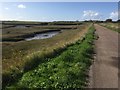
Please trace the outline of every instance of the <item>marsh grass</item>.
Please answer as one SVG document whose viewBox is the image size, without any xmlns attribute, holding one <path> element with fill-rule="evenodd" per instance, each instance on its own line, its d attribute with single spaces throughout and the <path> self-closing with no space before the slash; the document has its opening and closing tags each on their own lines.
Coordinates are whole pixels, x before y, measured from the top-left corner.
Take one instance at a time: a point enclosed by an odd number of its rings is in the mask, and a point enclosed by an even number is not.
<svg viewBox="0 0 120 90">
<path fill-rule="evenodd" d="M 66 44 L 66 46 L 57 48 L 55 49 L 56 48 L 49 50 L 47 50 L 39 52 L 39 51 L 32 54 L 33 55 L 27 55 L 29 56 L 25 58 L 25 62 L 26 61 L 24 65 L 23 64 L 24 68 L 23 66 L 24 69 L 24 72 L 26 72 L 32 69 L 33 69 L 41 63 L 49 61 L 47 59 L 47 58 L 51 58 L 56 57 L 62 52 L 65 50 L 66 50 L 67 46 Z"/>
<path fill-rule="evenodd" d="M 3 44 L 4 49 L 3 47 L 3 87 L 4 87 L 18 81 L 19 79 L 23 74 L 24 73 L 35 68 L 38 65 L 45 62 L 50 61 L 46 58 L 52 58 L 57 56 L 65 50 L 66 50 L 66 47 L 71 46 L 72 46 L 75 41 L 76 41 L 87 32 L 87 30 L 86 25 L 82 25 L 84 26 L 80 26 L 80 28 L 76 30 L 66 30 L 64 31 L 60 34 L 49 39 L 43 40 L 36 40 L 25 42 L 7 42 L 9 43 L 5 42 Z"/>
<path fill-rule="evenodd" d="M 66 47 L 66 50 L 57 56 L 52 58 L 44 58 L 42 59 L 46 59 L 47 62 L 42 63 L 37 67 L 33 70 L 26 72 L 18 82 L 10 87 L 8 88 L 46 88 L 48 89 L 53 88 L 62 89 L 79 88 L 83 88 L 87 86 L 87 76 L 88 78 L 87 72 L 92 62 L 91 57 L 92 59 L 93 49 L 93 44 L 92 44 L 95 37 L 94 38 L 94 34 L 95 30 L 93 26 L 91 26 L 88 32 L 83 39 L 84 40 L 79 40 L 75 43 Z M 35 59 L 39 60 L 39 58 L 35 56 L 33 57 L 34 61 Z"/>
<path fill-rule="evenodd" d="M 103 24 L 99 24 L 101 25 L 108 28 L 109 29 L 117 32 L 120 33 L 119 23 L 101 23 Z"/>
</svg>

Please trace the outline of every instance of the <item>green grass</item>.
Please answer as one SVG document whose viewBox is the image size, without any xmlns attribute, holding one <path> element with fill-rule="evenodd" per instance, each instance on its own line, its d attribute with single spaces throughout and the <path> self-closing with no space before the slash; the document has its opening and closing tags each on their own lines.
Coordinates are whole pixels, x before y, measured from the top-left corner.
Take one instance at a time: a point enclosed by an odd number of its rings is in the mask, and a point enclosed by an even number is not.
<svg viewBox="0 0 120 90">
<path fill-rule="evenodd" d="M 3 48 L 1 49 L 3 50 L 2 57 L 3 55 L 2 59 L 3 73 L 2 71 L 3 81 L 3 87 L 17 81 L 23 74 L 24 73 L 30 70 L 35 68 L 37 65 L 46 61 L 48 61 L 44 59 L 47 57 L 52 58 L 58 55 L 55 54 L 59 54 L 65 50 L 67 46 L 68 46 L 72 43 L 76 41 L 82 36 L 83 36 L 86 31 L 87 33 L 87 29 L 90 24 L 83 24 L 82 26 L 80 25 L 77 29 L 67 29 L 62 31 L 63 32 L 51 38 L 42 40 L 23 41 L 17 42 L 3 42 L 2 44 Z M 22 28 L 20 32 L 20 29 L 13 29 L 13 33 L 11 30 L 12 30 L 12 28 L 8 30 L 11 32 L 11 36 L 10 34 L 6 34 L 6 37 L 11 37 L 12 34 L 19 35 L 21 33 L 29 33 L 29 31 L 27 30 L 22 30 Z M 30 32 L 34 32 L 34 30 L 30 29 Z M 49 26 L 47 28 L 51 27 L 53 26 Z M 66 26 L 63 26 L 61 27 L 65 27 Z M 55 29 L 57 27 L 56 25 Z M 3 35 L 5 35 L 4 32 Z M 38 28 L 37 26 L 36 28 Z M 18 34 L 17 31 L 18 30 Z M 15 39 L 14 37 L 13 39 Z M 67 27 L 68 28 L 68 25 Z"/>
<path fill-rule="evenodd" d="M 71 45 L 69 45 L 63 53 L 54 58 L 45 58 L 47 62 L 42 63 L 37 67 L 33 70 L 29 71 L 23 75 L 19 82 L 14 85 L 8 88 L 16 88 L 14 87 L 21 88 L 56 88 L 62 89 L 65 88 L 82 88 L 86 87 L 87 83 L 87 81 L 88 73 L 87 73 L 92 61 L 91 59 L 93 51 L 93 47 L 94 33 L 95 30 L 93 26 L 89 29 L 89 30 L 85 37 L 83 37 L 83 40 L 79 40 L 75 43 Z"/>
</svg>

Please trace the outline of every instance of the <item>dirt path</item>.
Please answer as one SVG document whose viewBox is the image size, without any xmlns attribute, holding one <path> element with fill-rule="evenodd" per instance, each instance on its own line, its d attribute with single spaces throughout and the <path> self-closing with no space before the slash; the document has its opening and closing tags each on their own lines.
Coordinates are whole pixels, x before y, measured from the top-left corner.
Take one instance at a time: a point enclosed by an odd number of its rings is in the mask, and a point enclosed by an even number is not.
<svg viewBox="0 0 120 90">
<path fill-rule="evenodd" d="M 91 66 L 90 75 L 90 86 L 88 87 L 93 88 L 118 88 L 118 33 L 101 26 L 95 24 L 96 31 L 97 35 L 98 33 L 99 39 L 95 41 L 95 47 L 96 55 L 94 64 Z"/>
</svg>

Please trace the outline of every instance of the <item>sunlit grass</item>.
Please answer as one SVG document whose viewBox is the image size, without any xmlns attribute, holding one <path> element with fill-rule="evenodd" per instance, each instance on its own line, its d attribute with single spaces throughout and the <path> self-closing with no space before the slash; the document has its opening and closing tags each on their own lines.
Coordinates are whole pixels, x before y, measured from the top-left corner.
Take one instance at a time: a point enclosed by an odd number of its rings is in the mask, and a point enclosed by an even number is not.
<svg viewBox="0 0 120 90">
<path fill-rule="evenodd" d="M 50 58 L 54 58 L 53 57 L 57 56 L 56 54 L 60 55 L 59 54 L 67 48 L 70 44 L 75 42 L 82 36 L 87 32 L 87 27 L 88 29 L 89 24 L 87 24 L 88 26 L 85 25 L 81 26 L 77 29 L 70 30 L 66 30 L 61 33 L 60 34 L 48 39 L 42 40 L 36 40 L 25 42 L 27 41 L 15 42 L 3 42 L 3 75 L 3 86 L 8 84 L 9 85 L 8 83 L 15 82 L 23 73 L 28 71 L 34 68 L 39 64 L 48 60 L 44 59 L 48 57 Z"/>
<path fill-rule="evenodd" d="M 119 33 L 120 33 L 120 31 L 119 24 L 117 23 L 103 23 L 99 24 L 110 29 Z"/>
<path fill-rule="evenodd" d="M 92 62 L 93 45 L 94 35 L 94 31 L 95 31 L 94 27 L 91 27 L 86 35 L 83 39 L 84 40 L 79 40 L 75 43 L 67 47 L 65 51 L 56 57 L 52 58 L 44 58 L 48 62 L 41 63 L 38 67 L 31 71 L 29 71 L 23 75 L 19 82 L 12 86 L 10 87 L 25 88 L 59 88 L 63 89 L 64 88 L 82 88 L 86 87 L 87 83 L 87 76 L 88 78 L 87 72 Z M 33 59 L 35 59 L 39 60 L 40 58 L 33 56 Z M 39 56 L 38 54 L 37 56 Z"/>
</svg>

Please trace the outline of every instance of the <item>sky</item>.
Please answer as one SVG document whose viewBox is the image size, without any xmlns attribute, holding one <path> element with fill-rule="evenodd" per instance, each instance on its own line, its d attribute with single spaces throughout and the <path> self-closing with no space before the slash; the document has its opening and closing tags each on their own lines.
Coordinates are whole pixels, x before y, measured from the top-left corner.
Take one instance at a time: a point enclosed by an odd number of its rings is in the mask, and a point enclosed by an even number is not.
<svg viewBox="0 0 120 90">
<path fill-rule="evenodd" d="M 1 13 L 0 14 L 0 20 L 8 20 L 31 21 L 73 21 L 80 20 L 78 21 L 89 20 L 105 20 L 109 18 L 113 19 L 114 21 L 118 19 L 118 3 L 116 2 L 2 2 L 0 6 L 0 12 L 3 12 Z"/>
</svg>

